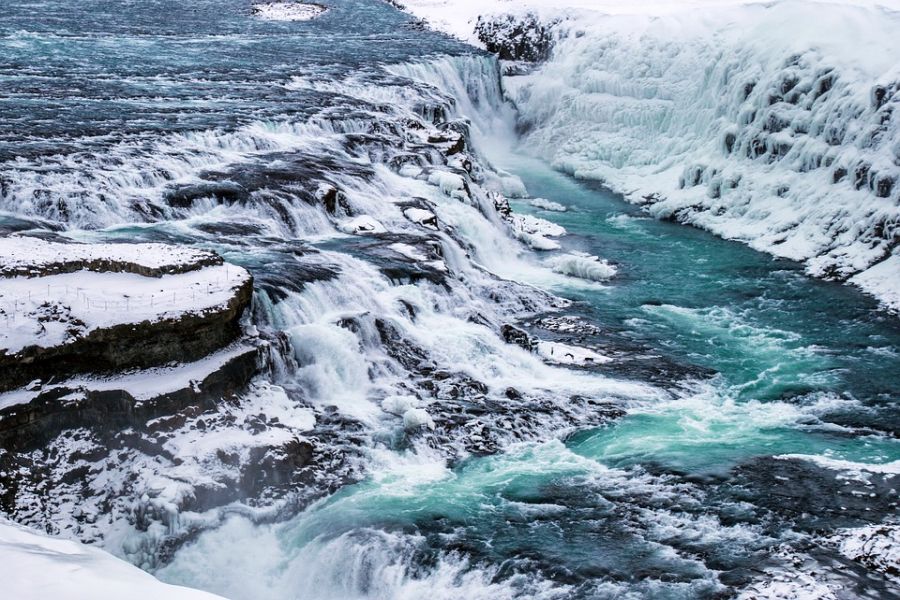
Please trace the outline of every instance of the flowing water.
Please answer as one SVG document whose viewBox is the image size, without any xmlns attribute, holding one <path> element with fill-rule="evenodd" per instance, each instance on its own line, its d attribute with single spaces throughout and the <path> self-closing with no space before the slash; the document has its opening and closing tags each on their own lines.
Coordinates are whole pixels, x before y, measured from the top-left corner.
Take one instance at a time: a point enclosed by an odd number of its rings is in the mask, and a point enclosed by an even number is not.
<svg viewBox="0 0 900 600">
<path fill-rule="evenodd" d="M 255 273 L 253 324 L 285 344 L 268 377 L 323 415 L 338 411 L 354 429 L 332 433 L 335 449 L 354 444 L 361 477 L 282 522 L 264 525 L 238 515 L 184 545 L 156 574 L 165 580 L 208 589 L 235 598 L 721 598 L 776 572 L 835 583 L 852 596 L 894 598 L 897 587 L 840 556 L 832 535 L 896 517 L 895 475 L 900 469 L 896 400 L 900 393 L 900 324 L 855 288 L 809 279 L 799 266 L 685 226 L 649 218 L 605 189 L 563 176 L 511 145 L 486 143 L 512 131 L 512 109 L 500 102 L 494 61 L 415 24 L 387 4 L 366 0 L 334 1 L 325 16 L 307 23 L 270 23 L 251 18 L 247 2 L 14 2 L 0 20 L 0 222 L 4 230 L 53 230 L 77 240 L 159 240 L 210 247 Z M 435 122 L 461 114 L 472 118 L 483 159 L 521 178 L 530 195 L 559 203 L 566 211 L 546 211 L 521 198 L 510 202 L 517 213 L 533 213 L 567 228 L 562 250 L 539 256 L 512 240 L 478 194 L 471 204 L 386 165 L 393 139 L 408 139 L 412 121 Z M 416 363 L 429 362 L 482 383 L 492 410 L 462 414 L 485 429 L 458 434 L 436 403 L 428 405 L 442 435 L 410 436 L 380 408 L 382 398 L 409 391 Z M 601 349 L 615 360 L 590 370 L 552 367 L 496 336 L 496 324 L 515 320 L 541 338 Z M 571 277 L 552 260 L 571 250 L 599 256 L 616 266 L 614 278 L 600 282 Z M 385 253 L 385 244 L 421 243 L 436 244 L 452 278 Z M 399 198 L 424 202 L 448 228 L 427 238 L 402 215 Z M 374 217 L 396 237 L 346 236 L 335 230 L 362 213 Z M 344 190 L 345 213 L 324 210 L 313 193 L 322 183 Z M 517 404 L 508 392 L 512 387 L 544 404 Z M 562 315 L 576 328 L 547 327 L 547 319 Z M 600 414 L 611 404 L 623 412 L 611 420 Z M 478 446 L 490 428 L 494 444 Z"/>
</svg>

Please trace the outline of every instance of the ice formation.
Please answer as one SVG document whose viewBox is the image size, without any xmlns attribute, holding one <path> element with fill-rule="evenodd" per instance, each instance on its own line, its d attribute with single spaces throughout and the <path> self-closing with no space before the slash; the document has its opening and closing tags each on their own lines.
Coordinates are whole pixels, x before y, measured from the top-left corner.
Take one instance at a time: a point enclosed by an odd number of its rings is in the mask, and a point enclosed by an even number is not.
<svg viewBox="0 0 900 600">
<path fill-rule="evenodd" d="M 657 216 L 701 227 L 727 238 L 742 241 L 757 249 L 804 263 L 810 275 L 855 283 L 895 308 L 899 308 L 900 271 L 897 261 L 900 214 L 900 92 L 900 41 L 896 34 L 900 21 L 895 2 L 820 3 L 676 2 L 569 2 L 561 4 L 534 1 L 511 7 L 501 2 L 432 3 L 411 1 L 408 8 L 434 24 L 471 41 L 476 20 L 506 22 L 505 13 L 539 16 L 537 23 L 552 28 L 553 52 L 541 66 L 504 79 L 505 89 L 518 108 L 525 135 L 521 146 L 576 177 L 600 180 Z M 522 35 L 511 27 L 498 34 Z"/>
</svg>

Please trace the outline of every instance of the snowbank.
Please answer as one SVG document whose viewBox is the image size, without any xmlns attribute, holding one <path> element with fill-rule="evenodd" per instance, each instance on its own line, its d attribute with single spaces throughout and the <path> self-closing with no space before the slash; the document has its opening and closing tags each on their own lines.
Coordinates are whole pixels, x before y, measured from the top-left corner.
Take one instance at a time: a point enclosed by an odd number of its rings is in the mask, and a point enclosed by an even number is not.
<svg viewBox="0 0 900 600">
<path fill-rule="evenodd" d="M 44 275 L 54 273 L 61 273 L 84 269 L 108 271 L 116 267 L 121 271 L 140 273 L 150 276 L 156 276 L 166 273 L 177 273 L 223 263 L 222 259 L 213 253 L 188 247 L 154 243 L 132 244 L 80 244 L 51 242 L 39 238 L 14 235 L 0 238 L 0 277 Z"/>
<path fill-rule="evenodd" d="M 163 597 L 169 600 L 221 600 L 220 596 L 196 590 L 162 583 L 147 573 L 105 552 L 73 541 L 50 537 L 0 518 L 0 577 L 5 598 L 20 600 L 119 600 L 127 598 L 131 600 L 156 600 Z"/>
<path fill-rule="evenodd" d="M 647 0 L 640 2 L 625 0 L 521 0 L 514 2 L 507 0 L 402 0 L 401 4 L 406 10 L 424 21 L 433 28 L 450 34 L 462 40 L 479 45 L 481 41 L 475 36 L 474 31 L 478 18 L 509 14 L 516 15 L 536 14 L 543 22 L 556 18 L 585 16 L 594 13 L 613 15 L 631 14 L 655 16 L 688 12 L 696 13 L 708 9 L 754 4 L 765 4 L 770 0 Z M 836 4 L 878 7 L 896 7 L 896 3 L 886 0 L 820 0 L 825 4 Z"/>
</svg>

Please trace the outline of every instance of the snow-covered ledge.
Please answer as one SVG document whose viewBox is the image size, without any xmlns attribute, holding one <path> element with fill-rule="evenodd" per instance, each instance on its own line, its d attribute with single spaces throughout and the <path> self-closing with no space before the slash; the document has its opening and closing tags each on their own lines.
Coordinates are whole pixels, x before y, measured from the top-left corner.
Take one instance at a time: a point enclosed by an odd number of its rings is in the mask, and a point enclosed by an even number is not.
<svg viewBox="0 0 900 600">
<path fill-rule="evenodd" d="M 246 270 L 226 263 L 213 253 L 161 244 L 66 244 L 13 235 L 0 241 L 0 390 L 9 389 L 35 380 L 84 372 L 101 372 L 195 360 L 231 342 L 238 334 L 237 321 L 252 296 L 252 278 Z"/>
</svg>

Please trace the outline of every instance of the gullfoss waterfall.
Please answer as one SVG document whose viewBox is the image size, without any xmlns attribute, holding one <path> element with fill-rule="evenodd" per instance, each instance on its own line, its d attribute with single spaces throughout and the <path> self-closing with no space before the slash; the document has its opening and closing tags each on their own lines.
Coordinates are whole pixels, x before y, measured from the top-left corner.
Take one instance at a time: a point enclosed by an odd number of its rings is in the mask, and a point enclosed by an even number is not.
<svg viewBox="0 0 900 600">
<path fill-rule="evenodd" d="M 545 149 L 558 125 L 538 121 L 519 81 L 503 80 L 520 110 L 505 102 L 497 61 L 432 32 L 411 28 L 405 16 L 379 2 L 339 2 L 312 22 L 257 21 L 238 3 L 199 2 L 193 12 L 168 2 L 184 19 L 183 31 L 141 10 L 132 29 L 100 10 L 92 24 L 69 17 L 67 36 L 37 29 L 23 8 L 1 40 L 8 55 L 32 65 L 36 56 L 54 56 L 47 72 L 14 72 L 14 61 L 4 65 L 9 94 L 0 141 L 0 228 L 70 242 L 163 242 L 214 251 L 254 276 L 253 304 L 242 322 L 245 337 L 262 348 L 258 374 L 247 387 L 199 411 L 162 417 L 120 433 L 85 427 L 51 433 L 47 446 L 3 453 L 3 510 L 18 521 L 99 545 L 169 581 L 233 598 L 692 598 L 793 593 L 881 598 L 897 596 L 896 574 L 862 550 L 871 538 L 896 553 L 894 477 L 900 469 L 895 403 L 900 389 L 900 326 L 873 299 L 854 288 L 808 278 L 802 264 L 763 254 L 703 231 L 651 218 L 607 189 L 559 174 L 521 149 Z M 26 140 L 17 133 L 36 77 L 58 86 L 58 101 L 81 117 L 34 126 Z M 124 41 L 115 48 L 91 43 L 96 27 L 112 29 Z M 70 91 L 85 78 L 99 81 L 92 95 Z M 124 55 L 136 60 L 130 73 L 109 71 Z M 148 97 L 150 80 L 169 89 L 167 98 Z M 531 124 L 517 149 L 516 116 Z M 161 68 L 162 56 L 181 65 L 175 74 Z M 23 475 L 23 466 L 41 468 L 42 480 Z M 122 125 L 115 110 L 138 116 Z M 522 87 L 541 88 L 537 72 Z"/>
</svg>

